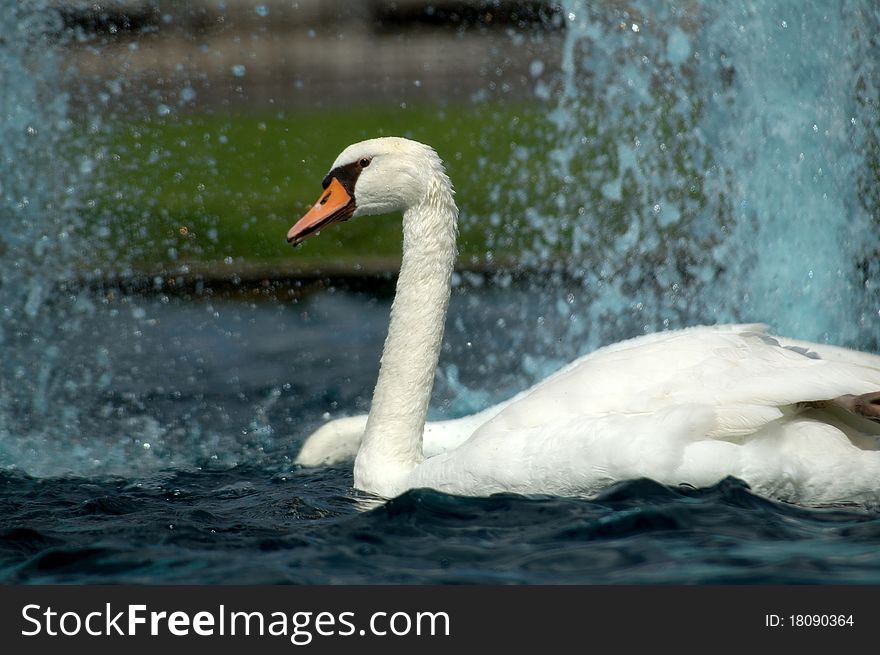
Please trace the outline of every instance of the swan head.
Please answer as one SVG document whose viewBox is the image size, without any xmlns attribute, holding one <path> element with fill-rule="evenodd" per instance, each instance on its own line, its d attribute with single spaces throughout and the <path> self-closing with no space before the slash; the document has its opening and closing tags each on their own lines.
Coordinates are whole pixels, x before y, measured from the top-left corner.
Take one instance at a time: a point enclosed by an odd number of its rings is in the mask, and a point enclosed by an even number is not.
<svg viewBox="0 0 880 655">
<path fill-rule="evenodd" d="M 441 160 L 430 146 L 400 137 L 380 137 L 352 144 L 340 153 L 322 183 L 323 191 L 318 200 L 309 210 L 288 232 L 287 240 L 295 246 L 330 224 L 360 216 L 403 212 L 419 203 L 428 193 L 430 183 L 438 173 L 446 178 Z"/>
</svg>

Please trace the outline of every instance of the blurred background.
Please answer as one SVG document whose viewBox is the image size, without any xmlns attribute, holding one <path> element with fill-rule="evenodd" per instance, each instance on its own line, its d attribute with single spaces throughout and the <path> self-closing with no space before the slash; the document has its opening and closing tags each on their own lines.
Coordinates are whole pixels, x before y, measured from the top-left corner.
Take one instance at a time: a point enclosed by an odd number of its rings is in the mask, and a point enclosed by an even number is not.
<svg viewBox="0 0 880 655">
<path fill-rule="evenodd" d="M 395 270 L 400 229 L 389 222 L 349 226 L 344 239 L 322 239 L 294 254 L 282 241 L 289 224 L 313 201 L 326 170 L 340 150 L 351 142 L 383 134 L 407 135 L 433 144 L 449 164 L 465 215 L 464 265 L 476 269 L 486 264 L 487 244 L 478 223 L 492 212 L 489 195 L 510 172 L 506 167 L 517 147 L 532 147 L 544 109 L 536 92 L 547 102 L 558 71 L 563 24 L 560 5 L 548 2 L 468 1 L 462 2 L 301 0 L 165 2 L 154 0 L 112 0 L 108 2 L 49 2 L 46 9 L 58 42 L 58 84 L 65 93 L 75 132 L 84 128 L 96 138 L 85 146 L 78 165 L 96 182 L 86 195 L 106 217 L 102 228 L 124 234 L 125 253 L 105 252 L 117 244 L 104 238 L 93 265 L 104 274 L 124 272 L 170 272 L 182 263 L 214 279 L 228 276 L 227 257 L 237 262 L 237 273 L 251 277 L 323 269 L 341 272 L 356 262 L 368 270 Z M 500 254 L 512 258 L 512 236 Z"/>
</svg>

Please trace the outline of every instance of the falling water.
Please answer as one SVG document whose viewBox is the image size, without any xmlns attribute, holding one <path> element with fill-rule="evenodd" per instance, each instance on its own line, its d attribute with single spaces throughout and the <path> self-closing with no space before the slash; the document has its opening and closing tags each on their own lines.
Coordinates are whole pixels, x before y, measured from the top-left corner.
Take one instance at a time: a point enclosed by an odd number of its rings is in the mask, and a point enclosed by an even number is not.
<svg viewBox="0 0 880 655">
<path fill-rule="evenodd" d="M 66 89 L 81 81 L 65 60 L 66 45 L 83 36 L 65 24 L 57 2 L 0 0 L 0 273 L 0 347 L 0 467 L 20 467 L 37 475 L 137 470 L 144 457 L 141 445 L 157 427 L 149 416 L 130 412 L 112 387 L 116 378 L 130 373 L 126 360 L 111 357 L 111 344 L 99 337 L 95 326 L 118 324 L 120 311 L 143 311 L 127 298 L 110 303 L 113 293 L 97 294 L 77 282 L 90 252 L 100 245 L 100 211 L 94 199 L 106 155 L 98 137 L 104 128 L 100 113 L 88 105 L 73 113 Z"/>
<path fill-rule="evenodd" d="M 821 3 L 762 1 L 749 3 L 677 2 L 586 3 L 569 1 L 563 9 L 567 28 L 562 55 L 562 76 L 551 117 L 552 167 L 544 184 L 561 186 L 558 203 L 541 224 L 542 239 L 531 252 L 539 265 L 560 243 L 571 254 L 566 267 L 575 281 L 558 313 L 571 319 L 561 342 L 578 344 L 579 352 L 640 332 L 725 321 L 765 322 L 779 334 L 876 350 L 880 336 L 878 185 L 878 80 L 880 8 L 873 2 Z M 538 94 L 548 95 L 542 82 Z"/>
<path fill-rule="evenodd" d="M 719 282 L 731 290 L 738 309 L 722 305 L 722 318 L 756 317 L 782 332 L 808 339 L 876 349 L 880 335 L 880 233 L 876 201 L 880 78 L 879 6 L 874 2 L 804 3 L 767 2 L 748 7 L 730 7 L 710 20 L 699 45 L 710 65 L 702 74 L 703 85 L 711 90 L 700 125 L 726 172 L 733 217 L 730 239 L 715 255 L 720 264 L 732 263 Z"/>
<path fill-rule="evenodd" d="M 43 429 L 47 423 L 70 426 L 77 422 L 77 403 L 67 401 L 79 381 L 74 378 L 61 379 L 57 374 L 59 363 L 64 358 L 67 335 L 76 331 L 77 315 L 92 310 L 88 299 L 49 299 L 54 287 L 71 274 L 78 233 L 79 188 L 90 171 L 67 166 L 63 155 L 73 126 L 67 114 L 67 97 L 59 91 L 63 77 L 61 56 L 58 47 L 63 30 L 59 14 L 40 3 L 25 3 L 3 0 L 0 15 L 0 212 L 0 247 L 3 259 L 0 268 L 0 304 L 3 314 L 0 332 L 3 354 L 0 384 L 0 449 L 9 450 L 17 443 L 38 449 L 46 435 Z M 23 431 L 38 441 L 21 440 Z M 92 373 L 87 366 L 79 372 L 87 376 Z"/>
</svg>

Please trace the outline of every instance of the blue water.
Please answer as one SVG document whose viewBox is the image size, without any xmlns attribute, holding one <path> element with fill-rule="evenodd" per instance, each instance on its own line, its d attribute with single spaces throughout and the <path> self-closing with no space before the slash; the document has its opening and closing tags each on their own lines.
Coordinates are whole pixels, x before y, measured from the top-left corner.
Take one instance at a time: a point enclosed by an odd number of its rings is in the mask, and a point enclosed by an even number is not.
<svg viewBox="0 0 880 655">
<path fill-rule="evenodd" d="M 880 518 L 843 510 L 809 511 L 762 501 L 734 479 L 704 490 L 672 490 L 647 480 L 620 483 L 593 501 L 558 498 L 527 498 L 510 495 L 463 499 L 428 490 L 411 491 L 376 509 L 361 513 L 350 491 L 351 477 L 347 470 L 337 469 L 276 473 L 273 467 L 245 466 L 169 472 L 140 479 L 34 478 L 2 473 L 2 508 L 7 517 L 0 532 L 4 583 L 489 583 L 500 584 L 545 583 L 875 583 L 880 582 Z"/>
<path fill-rule="evenodd" d="M 0 581 L 19 583 L 380 583 L 633 583 L 880 582 L 880 515 L 853 508 L 804 509 L 764 500 L 731 478 L 710 489 L 668 488 L 644 479 L 618 484 L 594 500 L 506 495 L 480 499 L 455 497 L 428 490 L 412 491 L 380 507 L 353 491 L 350 465 L 310 470 L 291 465 L 300 442 L 331 408 L 333 416 L 367 409 L 391 300 L 385 292 L 348 292 L 340 289 L 291 299 L 285 294 L 255 302 L 245 297 L 120 296 L 82 329 L 106 346 L 115 378 L 93 396 L 80 398 L 81 420 L 94 430 L 35 443 L 33 436 L 0 444 Z M 496 395 L 495 387 L 509 384 L 513 391 L 528 382 L 512 358 L 497 358 L 488 376 L 473 348 L 529 300 L 528 289 L 479 289 L 462 286 L 454 292 L 443 358 L 456 372 L 439 379 L 432 411 L 435 416 L 455 416 L 475 401 L 468 388 Z"/>
<path fill-rule="evenodd" d="M 559 79 L 539 80 L 537 92 L 549 100 L 551 128 L 545 141 L 552 163 L 540 180 L 520 179 L 519 185 L 553 196 L 556 204 L 531 218 L 542 228 L 529 253 L 539 267 L 556 262 L 551 249 L 560 244 L 571 254 L 569 270 L 580 272 L 581 286 L 557 312 L 575 317 L 564 341 L 589 350 L 615 339 L 636 316 L 644 332 L 701 323 L 762 321 L 781 334 L 861 348 L 880 346 L 880 292 L 880 234 L 877 230 L 877 166 L 880 144 L 879 6 L 869 0 L 828 3 L 790 0 L 752 0 L 748 2 L 667 2 L 639 0 L 615 7 L 608 3 L 570 0 L 562 4 L 566 31 Z"/>
</svg>

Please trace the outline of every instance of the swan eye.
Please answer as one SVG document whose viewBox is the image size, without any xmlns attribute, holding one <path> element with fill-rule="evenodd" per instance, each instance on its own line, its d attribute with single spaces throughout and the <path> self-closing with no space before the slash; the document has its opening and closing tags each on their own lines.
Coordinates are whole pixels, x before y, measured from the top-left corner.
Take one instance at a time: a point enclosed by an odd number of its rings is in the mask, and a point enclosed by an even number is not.
<svg viewBox="0 0 880 655">
<path fill-rule="evenodd" d="M 367 167 L 371 163 L 371 159 L 367 158 L 362 158 L 359 162 L 360 167 L 363 168 Z"/>
</svg>

